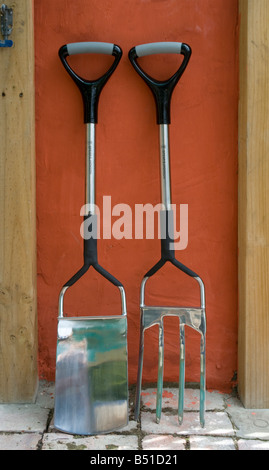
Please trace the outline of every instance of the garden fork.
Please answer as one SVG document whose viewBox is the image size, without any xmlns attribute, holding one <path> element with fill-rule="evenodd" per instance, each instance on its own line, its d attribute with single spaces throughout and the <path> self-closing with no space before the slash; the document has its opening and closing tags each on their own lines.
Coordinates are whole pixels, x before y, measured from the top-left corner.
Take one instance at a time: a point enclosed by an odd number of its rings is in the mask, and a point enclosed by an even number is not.
<svg viewBox="0 0 269 470">
<path fill-rule="evenodd" d="M 183 423 L 185 376 L 185 325 L 191 327 L 201 335 L 200 352 L 200 423 L 203 428 L 205 424 L 205 406 L 206 372 L 205 356 L 206 338 L 205 290 L 203 281 L 197 274 L 181 263 L 175 257 L 173 221 L 173 213 L 171 199 L 169 140 L 170 106 L 172 94 L 189 61 L 191 54 L 191 49 L 187 44 L 175 42 L 162 42 L 141 45 L 132 48 L 129 52 L 129 58 L 136 71 L 142 77 L 153 93 L 155 99 L 157 111 L 157 121 L 160 131 L 160 166 L 161 180 L 162 210 L 160 211 L 161 231 L 161 258 L 146 274 L 142 280 L 140 294 L 140 343 L 135 410 L 135 420 L 139 418 L 141 392 L 144 349 L 144 334 L 145 330 L 155 325 L 159 326 L 159 346 L 158 369 L 156 415 L 156 420 L 158 424 L 161 417 L 163 385 L 164 353 L 164 334 L 163 321 L 165 316 L 175 316 L 179 318 L 180 330 L 180 361 L 179 384 L 178 417 L 179 423 Z M 168 261 L 184 273 L 198 282 L 200 290 L 200 307 L 145 306 L 145 287 L 148 279 L 163 267 Z M 176 53 L 185 56 L 178 70 L 170 79 L 163 81 L 155 80 L 138 65 L 137 58 L 158 53 Z"/>
</svg>

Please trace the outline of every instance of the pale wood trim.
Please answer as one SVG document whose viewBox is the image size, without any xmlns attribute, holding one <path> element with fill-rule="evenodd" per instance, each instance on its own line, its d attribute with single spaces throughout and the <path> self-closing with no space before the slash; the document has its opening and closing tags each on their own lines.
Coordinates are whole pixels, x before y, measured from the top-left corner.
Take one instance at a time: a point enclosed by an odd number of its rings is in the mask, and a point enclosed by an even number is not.
<svg viewBox="0 0 269 470">
<path fill-rule="evenodd" d="M 8 5 L 14 8 L 14 28 L 11 38 L 14 42 L 14 47 L 10 49 L 0 48 L 0 210 L 1 217 L 0 228 L 0 402 L 14 403 L 19 402 L 32 402 L 35 398 L 38 381 L 37 364 L 37 318 L 36 295 L 36 240 L 35 163 L 34 65 L 33 5 L 31 0 L 14 0 Z"/>
<path fill-rule="evenodd" d="M 239 0 L 240 24 L 240 89 L 239 112 L 239 355 L 238 374 L 239 394 L 246 408 L 269 408 L 269 0 Z"/>
</svg>

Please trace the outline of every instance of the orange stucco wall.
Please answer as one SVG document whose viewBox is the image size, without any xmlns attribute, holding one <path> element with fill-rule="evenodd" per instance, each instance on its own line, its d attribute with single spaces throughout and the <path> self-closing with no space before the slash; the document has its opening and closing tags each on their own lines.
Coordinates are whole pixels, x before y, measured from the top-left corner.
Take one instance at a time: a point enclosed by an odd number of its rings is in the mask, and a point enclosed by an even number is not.
<svg viewBox="0 0 269 470">
<path fill-rule="evenodd" d="M 189 65 L 173 95 L 171 114 L 170 141 L 173 204 L 189 204 L 188 248 L 176 253 L 178 259 L 199 274 L 205 283 L 207 314 L 207 387 L 224 391 L 230 389 L 237 366 L 237 119 L 238 85 L 238 17 L 237 0 L 41 0 L 35 1 L 36 109 L 37 213 L 38 282 L 39 354 L 40 377 L 54 380 L 58 297 L 61 286 L 82 266 L 82 240 L 80 234 L 80 210 L 84 202 L 85 131 L 81 95 L 58 59 L 58 48 L 66 43 L 84 41 L 101 41 L 119 44 L 123 50 L 123 57 L 116 71 L 104 89 L 99 102 L 99 120 L 96 131 L 97 187 L 97 203 L 101 208 L 103 194 L 111 196 L 112 204 L 125 203 L 133 209 L 136 203 L 160 203 L 158 130 L 155 117 L 155 105 L 150 91 L 128 61 L 128 50 L 136 44 L 159 41 L 177 41 L 189 43 L 193 51 Z M 160 240 L 117 239 L 99 241 L 99 262 L 125 285 L 127 297 L 128 319 L 129 378 L 132 384 L 136 379 L 139 338 L 139 293 L 141 278 L 160 257 Z M 86 276 L 66 294 L 65 310 L 67 314 L 80 315 L 116 314 L 120 312 L 119 292 L 91 269 Z M 147 285 L 147 304 L 199 305 L 198 284 L 170 266 L 166 266 Z M 165 320 L 165 381 L 178 381 L 179 329 L 175 318 Z M 145 336 L 144 381 L 155 382 L 157 377 L 158 332 L 155 326 Z M 187 329 L 186 348 L 186 381 L 199 382 L 199 335 Z M 155 56 L 142 62 L 156 77 L 165 78 L 174 71 L 179 57 L 162 58 Z M 94 78 L 106 69 L 110 59 L 102 57 L 90 62 L 72 57 L 72 65 L 88 78 Z"/>
</svg>

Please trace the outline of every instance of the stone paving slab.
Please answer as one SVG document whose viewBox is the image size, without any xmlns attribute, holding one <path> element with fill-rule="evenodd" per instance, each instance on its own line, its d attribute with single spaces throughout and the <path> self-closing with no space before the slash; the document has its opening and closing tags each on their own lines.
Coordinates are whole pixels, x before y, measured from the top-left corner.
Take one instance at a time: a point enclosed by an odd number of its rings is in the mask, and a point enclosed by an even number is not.
<svg viewBox="0 0 269 470">
<path fill-rule="evenodd" d="M 157 424 L 155 414 L 150 412 L 141 412 L 141 428 L 143 432 L 154 434 L 167 434 L 190 435 L 210 435 L 215 436 L 219 435 L 224 436 L 234 436 L 235 434 L 232 424 L 225 412 L 207 412 L 205 418 L 205 428 L 201 427 L 199 419 L 199 413 L 195 412 L 189 412 L 184 414 L 183 422 L 181 426 L 178 423 L 178 419 L 177 415 L 168 414 L 162 413 L 161 419 L 159 424 Z"/>
<path fill-rule="evenodd" d="M 0 434 L 0 451 L 11 450 L 37 450 L 39 446 L 40 442 L 42 438 L 42 433 L 23 433 L 21 434 L 15 433 L 13 434 Z"/>
<path fill-rule="evenodd" d="M 50 410 L 45 408 L 43 408 L 36 404 L 31 405 L 5 405 L 1 404 L 0 407 L 0 432 L 32 432 L 43 433 L 45 430 L 47 425 L 48 417 Z"/>
<path fill-rule="evenodd" d="M 230 396 L 214 391 L 206 391 L 206 411 L 219 410 L 224 410 L 226 406 L 225 401 Z M 199 389 L 185 389 L 184 398 L 184 408 L 186 411 L 190 410 L 194 411 L 198 411 L 200 406 L 200 402 Z M 178 406 L 178 389 L 174 388 L 164 388 L 162 396 L 162 409 L 169 408 L 177 410 Z M 141 396 L 141 403 L 146 409 L 151 410 L 156 410 L 156 402 L 157 388 L 149 388 L 142 391 Z"/>
<path fill-rule="evenodd" d="M 252 450 L 257 451 L 261 450 L 262 451 L 269 450 L 269 442 L 267 442 L 256 440 L 247 440 L 239 439 L 237 444 L 238 446 L 238 450 L 242 450 L 242 451 L 246 450 L 248 451 Z"/>
<path fill-rule="evenodd" d="M 249 439 L 254 439 L 269 440 L 269 409 L 245 409 L 241 403 L 237 398 L 232 397 L 227 400 L 227 412 L 230 418 L 234 425 L 235 429 L 236 436 L 240 438 Z"/>
<path fill-rule="evenodd" d="M 166 435 L 154 435 L 150 434 L 145 437 L 142 441 L 142 449 L 145 450 L 186 450 L 187 443 L 185 438 Z"/>
<path fill-rule="evenodd" d="M 227 437 L 219 437 L 197 436 L 191 436 L 189 440 L 190 449 L 188 450 L 212 450 L 216 451 L 217 450 L 222 451 L 226 450 L 231 451 L 235 451 L 236 449 L 236 445 L 235 441 L 231 438 Z"/>
<path fill-rule="evenodd" d="M 113 451 L 122 450 L 138 450 L 138 437 L 135 435 L 124 435 L 112 434 L 99 436 L 83 437 L 54 433 L 48 433 L 44 435 L 43 441 L 42 450 L 115 450 Z"/>
<path fill-rule="evenodd" d="M 185 405 L 184 420 L 182 425 L 178 425 L 177 412 L 178 389 L 173 387 L 164 387 L 163 398 L 163 409 L 161 422 L 157 425 L 155 412 L 156 406 L 156 389 L 150 388 L 143 390 L 141 404 L 141 421 L 138 423 L 133 420 L 134 396 L 134 388 L 130 388 L 130 420 L 128 426 L 117 432 L 105 435 L 95 436 L 75 436 L 66 434 L 55 429 L 53 424 L 54 394 L 54 383 L 41 382 L 35 404 L 21 405 L 8 405 L 0 404 L 0 450 L 133 450 L 157 450 L 161 452 L 167 450 L 176 451 L 187 450 L 269 450 L 269 409 L 261 410 L 246 410 L 238 398 L 212 391 L 206 391 L 206 404 L 207 410 L 205 415 L 206 425 L 203 429 L 199 421 L 199 390 L 193 389 L 185 389 Z"/>
<path fill-rule="evenodd" d="M 39 384 L 39 387 L 36 400 L 36 405 L 41 406 L 39 407 L 51 409 L 54 408 L 54 395 L 55 385 L 53 382 L 49 382 L 41 380 Z"/>
</svg>

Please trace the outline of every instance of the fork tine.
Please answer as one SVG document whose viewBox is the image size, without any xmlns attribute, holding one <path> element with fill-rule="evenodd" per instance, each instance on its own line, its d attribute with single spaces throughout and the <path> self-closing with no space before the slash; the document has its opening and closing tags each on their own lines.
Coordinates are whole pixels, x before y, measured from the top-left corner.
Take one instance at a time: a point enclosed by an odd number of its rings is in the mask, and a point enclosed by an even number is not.
<svg viewBox="0 0 269 470">
<path fill-rule="evenodd" d="M 185 328 L 184 324 L 180 324 L 180 362 L 179 383 L 179 389 L 178 410 L 178 420 L 180 425 L 181 425 L 183 421 L 184 407 L 184 399 L 185 377 Z"/>
<path fill-rule="evenodd" d="M 158 423 L 160 422 L 162 407 L 162 403 L 163 383 L 163 379 L 164 357 L 164 337 L 163 322 L 161 321 L 159 325 L 159 346 L 158 367 L 158 371 L 157 392 L 156 415 L 156 422 Z"/>
<path fill-rule="evenodd" d="M 200 353 L 201 357 L 200 372 L 200 423 L 203 428 L 205 425 L 205 405 L 206 383 L 206 377 L 205 350 L 205 342 L 206 344 L 205 336 L 203 333 L 201 336 L 201 346 Z"/>
<path fill-rule="evenodd" d="M 145 330 L 155 325 L 159 327 L 158 373 L 156 405 L 156 422 L 159 423 L 161 418 L 162 410 L 163 381 L 164 373 L 164 328 L 163 321 L 166 316 L 176 316 L 179 318 L 180 332 L 180 359 L 179 382 L 178 411 L 178 421 L 180 426 L 183 422 L 184 410 L 185 378 L 185 327 L 188 326 L 200 333 L 201 337 L 200 350 L 200 421 L 201 427 L 205 427 L 205 406 L 206 384 L 206 362 L 205 358 L 206 338 L 206 322 L 205 309 L 201 301 L 202 307 L 190 307 L 144 306 L 144 291 L 142 288 L 141 303 L 140 336 L 140 346 L 137 379 L 135 411 L 135 419 L 138 420 L 140 411 L 142 380 L 143 359 L 144 351 L 144 334 Z"/>
</svg>

